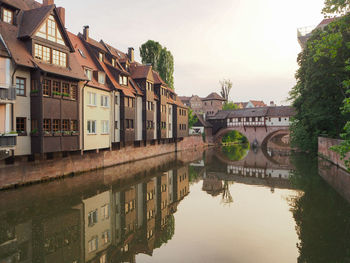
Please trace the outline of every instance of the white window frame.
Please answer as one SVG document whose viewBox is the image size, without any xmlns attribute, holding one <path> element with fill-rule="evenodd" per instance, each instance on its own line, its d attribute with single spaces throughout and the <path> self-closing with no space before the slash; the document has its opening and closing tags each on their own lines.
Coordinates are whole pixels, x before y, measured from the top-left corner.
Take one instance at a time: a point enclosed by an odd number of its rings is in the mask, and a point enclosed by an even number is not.
<svg viewBox="0 0 350 263">
<path fill-rule="evenodd" d="M 102 120 L 101 123 L 101 133 L 104 134 L 109 134 L 109 121 L 107 120 Z"/>
<path fill-rule="evenodd" d="M 110 107 L 109 104 L 110 106 L 109 100 L 109 96 L 103 95 L 101 95 L 101 107 L 109 108 Z"/>
<path fill-rule="evenodd" d="M 97 123 L 96 120 L 88 120 L 87 123 L 87 130 L 88 134 L 96 134 L 97 127 Z"/>
<path fill-rule="evenodd" d="M 97 106 L 97 94 L 93 92 L 88 92 L 88 106 Z"/>
<path fill-rule="evenodd" d="M 106 76 L 104 72 L 98 72 L 98 82 L 101 84 L 105 84 Z"/>
<path fill-rule="evenodd" d="M 87 80 L 92 80 L 92 74 L 93 74 L 92 70 L 88 68 L 84 68 L 85 76 L 89 79 Z"/>
</svg>

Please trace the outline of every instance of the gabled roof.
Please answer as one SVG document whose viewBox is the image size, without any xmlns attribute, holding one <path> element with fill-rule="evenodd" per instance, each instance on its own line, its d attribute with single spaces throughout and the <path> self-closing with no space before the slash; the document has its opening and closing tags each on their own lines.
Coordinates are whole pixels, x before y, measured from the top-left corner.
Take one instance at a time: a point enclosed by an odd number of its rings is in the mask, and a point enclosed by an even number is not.
<svg viewBox="0 0 350 263">
<path fill-rule="evenodd" d="M 207 97 L 202 99 L 203 101 L 210 100 L 217 100 L 226 101 L 226 100 L 215 92 L 212 93 L 207 96 Z"/>
<path fill-rule="evenodd" d="M 133 79 L 146 79 L 151 81 L 154 82 L 154 80 L 152 72 L 152 66 L 148 65 L 141 65 L 138 63 L 133 63 L 130 65 L 131 75 Z"/>
<path fill-rule="evenodd" d="M 19 26 L 20 27 L 18 35 L 19 38 L 29 37 L 33 36 L 33 35 L 36 31 L 40 27 L 47 17 L 48 17 L 55 7 L 55 5 L 49 5 L 47 6 L 43 6 L 35 9 L 31 9 L 23 12 L 21 22 Z"/>
<path fill-rule="evenodd" d="M 262 101 L 250 100 L 251 103 L 256 107 L 266 107 L 267 105 Z"/>
<path fill-rule="evenodd" d="M 103 43 L 97 41 L 90 37 L 89 37 L 87 41 L 86 42 L 95 47 L 96 47 L 106 53 L 108 53 L 108 51 L 104 45 Z M 84 39 L 84 38 L 83 34 L 79 33 L 78 32 L 78 37 L 82 39 Z"/>
<path fill-rule="evenodd" d="M 23 12 L 20 25 L 19 24 L 18 38 L 28 38 L 32 37 L 35 33 L 42 25 L 50 15 L 53 11 L 56 21 L 58 22 L 57 25 L 60 29 L 60 32 L 66 43 L 68 47 L 72 52 L 74 49 L 61 20 L 61 19 L 56 10 L 55 5 L 47 5 L 49 6 L 44 6 L 34 9 L 28 10 Z"/>
<path fill-rule="evenodd" d="M 318 24 L 316 28 L 321 28 L 329 24 L 335 20 L 337 18 L 333 17 L 335 18 L 326 18 L 321 21 L 320 24 Z"/>
<path fill-rule="evenodd" d="M 167 84 L 163 81 L 158 72 L 157 72 L 153 70 L 152 70 L 154 81 L 155 84 L 159 84 L 165 86 L 167 86 Z"/>
<path fill-rule="evenodd" d="M 90 69 L 93 71 L 97 71 L 98 69 L 93 60 L 89 52 L 79 37 L 68 31 L 68 35 L 75 49 L 75 51 L 74 55 L 81 67 L 85 67 Z M 97 88 L 109 91 L 110 90 L 107 85 L 108 84 L 103 84 L 99 83 L 97 79 L 95 78 L 94 74 L 92 74 L 92 78 L 88 83 L 88 85 Z M 83 54 L 84 56 L 81 55 Z"/>
</svg>

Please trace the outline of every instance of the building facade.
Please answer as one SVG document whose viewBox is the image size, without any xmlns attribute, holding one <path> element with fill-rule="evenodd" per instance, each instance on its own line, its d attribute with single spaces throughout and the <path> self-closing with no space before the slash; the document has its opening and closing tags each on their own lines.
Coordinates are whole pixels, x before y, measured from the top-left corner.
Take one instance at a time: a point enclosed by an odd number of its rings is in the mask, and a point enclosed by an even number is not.
<svg viewBox="0 0 350 263">
<path fill-rule="evenodd" d="M 10 156 L 14 162 L 16 156 L 28 156 L 28 160 L 33 160 L 43 154 L 48 158 L 53 158 L 56 153 L 80 152 L 105 149 L 117 149 L 129 145 L 141 146 L 167 140 L 171 142 L 182 138 L 188 135 L 188 109 L 177 97 L 176 93 L 168 87 L 151 65 L 142 65 L 134 60 L 134 49 L 130 47 L 127 53 L 122 52 L 103 41 L 97 41 L 90 37 L 90 26 L 85 26 L 82 33 L 75 35 L 66 30 L 65 9 L 54 4 L 54 0 L 44 0 L 42 4 L 32 0 L 14 1 L 0 0 L 1 13 L 7 13 L 0 18 L 0 134 L 0 160 Z"/>
</svg>

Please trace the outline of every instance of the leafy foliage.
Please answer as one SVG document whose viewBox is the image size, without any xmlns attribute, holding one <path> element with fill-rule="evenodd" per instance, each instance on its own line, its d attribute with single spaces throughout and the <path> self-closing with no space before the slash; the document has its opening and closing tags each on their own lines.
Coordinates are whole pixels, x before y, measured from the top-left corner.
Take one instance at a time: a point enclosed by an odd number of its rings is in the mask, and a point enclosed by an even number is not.
<svg viewBox="0 0 350 263">
<path fill-rule="evenodd" d="M 222 141 L 224 143 L 236 142 L 239 143 L 246 143 L 248 142 L 247 138 L 237 131 L 231 131 L 229 132 L 223 136 Z"/>
<path fill-rule="evenodd" d="M 249 143 L 245 144 L 241 144 L 223 147 L 222 146 L 222 151 L 229 160 L 233 161 L 237 161 L 241 160 L 248 154 L 249 148 Z"/>
<path fill-rule="evenodd" d="M 222 97 L 228 101 L 229 99 L 229 95 L 232 88 L 232 84 L 231 80 L 227 79 L 222 79 L 224 80 L 220 81 L 221 88 L 221 92 L 220 93 Z"/>
<path fill-rule="evenodd" d="M 298 56 L 298 63 L 300 67 L 296 74 L 297 83 L 290 93 L 290 97 L 292 101 L 297 113 L 293 120 L 291 127 L 292 137 L 292 144 L 305 151 L 309 150 L 313 151 L 317 151 L 317 138 L 322 135 L 335 138 L 339 136 L 345 123 L 348 118 L 343 115 L 340 108 L 345 97 L 345 89 L 343 82 L 349 78 L 346 69 L 346 62 L 350 57 L 350 50 L 348 45 L 350 38 L 350 16 L 345 16 L 328 25 L 324 30 L 319 29 L 314 31 L 305 48 Z"/>
<path fill-rule="evenodd" d="M 159 73 L 161 77 L 168 85 L 171 89 L 174 89 L 174 76 L 173 78 L 174 70 L 174 60 L 173 56 L 169 50 L 161 45 L 160 43 L 152 40 L 149 40 L 140 46 L 140 53 L 142 60 L 142 64 L 151 64 L 154 70 L 155 70 Z"/>
<path fill-rule="evenodd" d="M 188 119 L 189 125 L 190 130 L 193 126 L 198 120 L 197 116 L 194 114 L 192 109 L 189 109 Z"/>
<path fill-rule="evenodd" d="M 231 101 L 229 102 L 224 103 L 223 108 L 223 110 L 234 110 L 238 108 L 238 106 Z"/>
<path fill-rule="evenodd" d="M 344 14 L 348 12 L 349 10 L 350 5 L 350 1 L 348 0 L 325 0 L 325 6 L 322 11 L 323 14 Z"/>
</svg>

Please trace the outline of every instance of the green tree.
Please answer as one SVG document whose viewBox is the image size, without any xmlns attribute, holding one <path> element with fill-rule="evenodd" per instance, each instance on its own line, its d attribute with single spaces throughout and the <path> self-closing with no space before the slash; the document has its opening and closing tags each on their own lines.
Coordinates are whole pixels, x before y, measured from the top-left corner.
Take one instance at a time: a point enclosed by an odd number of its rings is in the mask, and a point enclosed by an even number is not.
<svg viewBox="0 0 350 263">
<path fill-rule="evenodd" d="M 350 1 L 348 0 L 325 0 L 325 6 L 322 11 L 322 13 L 327 14 L 344 14 L 348 12 L 350 7 Z"/>
<path fill-rule="evenodd" d="M 290 97 L 297 113 L 293 120 L 291 127 L 292 139 L 292 144 L 303 150 L 317 151 L 317 138 L 321 135 L 337 138 L 341 132 L 347 118 L 341 114 L 340 108 L 345 97 L 345 89 L 343 82 L 348 79 L 348 73 L 346 70 L 346 62 L 350 57 L 350 51 L 348 43 L 350 38 L 350 17 L 347 15 L 333 22 L 322 30 L 320 29 L 314 31 L 305 48 L 298 56 L 298 60 L 299 68 L 296 74 L 297 83 L 290 93 Z"/>
<path fill-rule="evenodd" d="M 151 40 L 149 40 L 140 46 L 140 54 L 143 64 L 151 64 L 154 70 L 158 72 L 163 80 L 168 84 L 169 88 L 174 89 L 174 76 L 173 78 L 174 70 L 174 60 L 173 56 L 169 50 L 165 47 L 164 47 L 158 42 Z"/>
<path fill-rule="evenodd" d="M 223 108 L 223 110 L 235 110 L 239 107 L 231 101 L 229 102 L 224 103 Z"/>
<path fill-rule="evenodd" d="M 232 80 L 226 79 L 222 79 L 224 80 L 220 81 L 221 88 L 221 92 L 220 93 L 223 98 L 227 101 L 229 100 L 229 95 L 233 85 L 231 81 Z"/>
<path fill-rule="evenodd" d="M 142 61 L 143 64 L 151 64 L 154 69 L 157 70 L 158 68 L 159 59 L 161 50 L 162 50 L 162 47 L 159 42 L 157 42 L 152 40 L 148 40 L 147 42 L 141 45 L 140 50 L 140 54 Z"/>
<path fill-rule="evenodd" d="M 197 116 L 195 115 L 197 114 L 194 114 L 192 109 L 189 109 L 188 120 L 189 124 L 189 128 L 190 130 L 193 126 L 198 120 Z"/>
<path fill-rule="evenodd" d="M 159 56 L 159 60 L 158 64 L 157 69 L 161 77 L 168 85 L 171 89 L 174 89 L 174 76 L 173 78 L 174 70 L 174 60 L 173 56 L 169 50 L 168 51 L 165 47 L 163 48 L 162 48 Z"/>
</svg>

